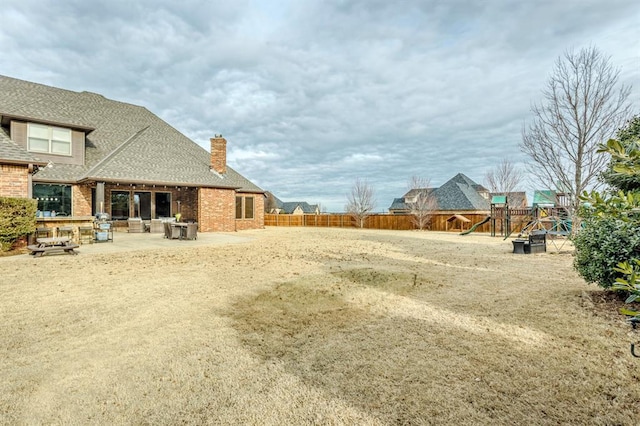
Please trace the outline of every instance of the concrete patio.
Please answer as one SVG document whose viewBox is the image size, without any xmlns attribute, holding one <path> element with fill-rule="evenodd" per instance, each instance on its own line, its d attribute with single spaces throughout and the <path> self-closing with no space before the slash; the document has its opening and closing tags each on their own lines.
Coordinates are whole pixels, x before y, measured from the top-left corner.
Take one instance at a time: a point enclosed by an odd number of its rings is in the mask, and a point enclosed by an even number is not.
<svg viewBox="0 0 640 426">
<path fill-rule="evenodd" d="M 173 249 L 199 247 L 245 243 L 254 239 L 250 236 L 244 236 L 240 233 L 219 233 L 215 232 L 207 233 L 198 233 L 197 240 L 182 240 L 176 239 L 170 240 L 163 237 L 163 234 L 157 233 L 140 233 L 114 232 L 114 236 L 113 241 L 105 242 L 97 242 L 81 244 L 75 251 L 78 255 L 126 252 L 159 249 Z M 57 256 L 67 256 L 62 252 L 61 254 L 47 254 L 42 258 Z M 34 257 L 26 252 L 23 256 L 29 258 Z M 0 256 L 0 261 L 4 258 Z"/>
</svg>

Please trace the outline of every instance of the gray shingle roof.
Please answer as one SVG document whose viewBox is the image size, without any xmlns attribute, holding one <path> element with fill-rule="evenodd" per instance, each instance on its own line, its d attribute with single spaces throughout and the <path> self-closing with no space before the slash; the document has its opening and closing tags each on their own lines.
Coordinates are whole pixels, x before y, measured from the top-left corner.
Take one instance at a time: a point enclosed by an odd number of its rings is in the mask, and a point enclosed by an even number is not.
<svg viewBox="0 0 640 426">
<path fill-rule="evenodd" d="M 9 135 L 0 127 L 0 160 L 12 163 L 28 163 L 37 164 L 39 163 L 44 164 L 47 162 L 43 162 L 10 139 Z"/>
<path fill-rule="evenodd" d="M 316 212 L 317 205 L 311 205 L 304 201 L 302 202 L 283 202 L 281 207 L 285 213 L 290 214 L 299 206 L 302 209 L 303 213 L 307 213 L 311 214 Z"/>
<path fill-rule="evenodd" d="M 389 210 L 404 210 L 408 209 L 404 201 L 404 197 L 402 198 L 394 198 L 392 204 L 389 208 Z"/>
<path fill-rule="evenodd" d="M 101 180 L 109 182 L 125 181 L 135 183 L 157 183 L 186 186 L 226 187 L 248 192 L 263 192 L 260 188 L 228 166 L 225 174 L 221 175 L 210 170 L 210 153 L 195 143 L 158 117 L 143 107 L 107 99 L 99 94 L 84 92 L 75 92 L 6 77 L 0 75 L 0 116 L 10 116 L 47 122 L 87 131 L 84 166 L 58 164 L 40 171 L 33 179 L 40 181 L 64 181 Z"/>
<path fill-rule="evenodd" d="M 459 173 L 448 181 L 438 188 L 429 188 L 413 189 L 406 193 L 403 198 L 395 198 L 389 210 L 409 210 L 404 200 L 415 194 L 416 191 L 432 191 L 438 205 L 437 209 L 443 211 L 484 211 L 490 209 L 490 201 L 479 194 L 479 192 L 487 192 L 483 186 L 476 183 L 463 174 Z"/>
<path fill-rule="evenodd" d="M 437 198 L 439 210 L 490 210 L 490 202 L 479 194 L 478 190 L 484 190 L 482 186 L 477 184 L 462 173 L 460 173 L 435 190 L 435 194 Z"/>
</svg>

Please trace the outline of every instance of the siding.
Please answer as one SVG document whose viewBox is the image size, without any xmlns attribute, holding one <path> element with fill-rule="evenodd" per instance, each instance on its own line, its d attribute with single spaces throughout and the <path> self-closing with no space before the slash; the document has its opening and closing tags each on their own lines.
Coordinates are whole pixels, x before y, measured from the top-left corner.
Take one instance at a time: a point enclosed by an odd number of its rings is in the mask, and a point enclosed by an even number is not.
<svg viewBox="0 0 640 426">
<path fill-rule="evenodd" d="M 84 132 L 72 130 L 72 156 L 66 156 L 56 155 L 41 153 L 34 153 L 38 158 L 44 161 L 50 161 L 54 163 L 63 164 L 83 165 L 85 158 L 85 136 Z M 28 150 L 28 143 L 27 122 L 20 122 L 15 120 L 11 122 L 11 139 L 26 150 Z"/>
</svg>

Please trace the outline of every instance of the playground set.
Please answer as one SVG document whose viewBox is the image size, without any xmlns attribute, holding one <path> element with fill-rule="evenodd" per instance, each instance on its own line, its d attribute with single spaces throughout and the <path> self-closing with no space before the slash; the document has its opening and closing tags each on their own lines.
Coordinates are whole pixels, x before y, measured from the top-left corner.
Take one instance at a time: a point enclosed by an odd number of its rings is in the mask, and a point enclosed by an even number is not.
<svg viewBox="0 0 640 426">
<path fill-rule="evenodd" d="M 514 253 L 525 254 L 542 252 L 546 251 L 547 241 L 551 242 L 557 250 L 561 250 L 571 232 L 572 224 L 564 202 L 564 194 L 559 194 L 554 191 L 535 191 L 533 206 L 529 208 L 510 208 L 507 195 L 496 195 L 492 197 L 490 215 L 481 221 L 473 225 L 469 230 L 461 232 L 460 236 L 469 234 L 485 223 L 490 222 L 490 234 L 494 237 L 499 235 L 505 239 L 509 238 L 514 232 L 518 231 L 517 237 L 513 241 Z"/>
</svg>

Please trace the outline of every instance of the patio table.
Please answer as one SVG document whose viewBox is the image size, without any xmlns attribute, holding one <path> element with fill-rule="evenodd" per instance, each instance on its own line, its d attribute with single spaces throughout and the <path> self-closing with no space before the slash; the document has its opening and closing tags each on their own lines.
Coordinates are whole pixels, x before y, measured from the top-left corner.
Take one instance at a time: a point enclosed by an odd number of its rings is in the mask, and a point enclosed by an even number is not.
<svg viewBox="0 0 640 426">
<path fill-rule="evenodd" d="M 37 257 L 40 257 L 46 253 L 63 252 L 70 254 L 78 254 L 73 250 L 79 247 L 77 244 L 73 243 L 69 237 L 52 237 L 48 238 L 37 238 L 37 244 L 26 246 L 31 252 L 31 254 Z"/>
<path fill-rule="evenodd" d="M 185 236 L 186 238 L 186 232 L 188 224 L 189 223 L 183 222 L 173 222 L 170 224 L 172 228 L 178 228 L 179 232 L 179 239 L 182 240 Z M 172 235 L 174 235 L 173 232 Z"/>
</svg>

